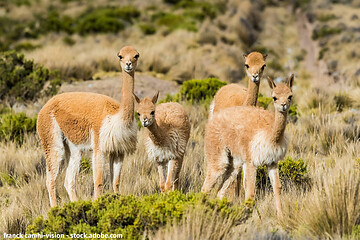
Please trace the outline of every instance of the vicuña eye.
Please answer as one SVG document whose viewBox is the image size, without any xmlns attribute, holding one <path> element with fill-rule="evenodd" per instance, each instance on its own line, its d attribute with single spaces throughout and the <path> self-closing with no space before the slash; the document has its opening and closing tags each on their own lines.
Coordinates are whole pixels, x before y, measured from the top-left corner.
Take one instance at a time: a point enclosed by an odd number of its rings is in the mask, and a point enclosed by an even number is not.
<svg viewBox="0 0 360 240">
<path fill-rule="evenodd" d="M 118 56 L 121 61 L 122 59 L 124 58 L 120 55 Z"/>
<path fill-rule="evenodd" d="M 245 66 L 248 70 L 249 69 L 249 65 L 247 64 L 245 64 Z"/>
<path fill-rule="evenodd" d="M 288 99 L 290 102 L 292 100 L 292 96 L 289 96 Z"/>
<path fill-rule="evenodd" d="M 140 114 L 141 113 L 137 112 L 137 115 L 140 116 Z"/>
<path fill-rule="evenodd" d="M 275 97 L 273 97 L 273 100 L 276 101 L 278 99 Z"/>
<path fill-rule="evenodd" d="M 139 58 L 139 54 L 137 54 L 137 56 L 136 54 L 134 58 L 137 60 Z"/>
<path fill-rule="evenodd" d="M 149 114 L 154 115 L 155 113 L 155 111 L 153 111 Z"/>
</svg>

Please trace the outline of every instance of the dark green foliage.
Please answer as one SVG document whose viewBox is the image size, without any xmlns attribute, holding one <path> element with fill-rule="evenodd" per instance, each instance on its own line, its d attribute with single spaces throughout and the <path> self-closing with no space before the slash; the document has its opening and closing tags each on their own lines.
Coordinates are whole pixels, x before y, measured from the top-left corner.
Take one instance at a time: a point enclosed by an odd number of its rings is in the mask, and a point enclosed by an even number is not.
<svg viewBox="0 0 360 240">
<path fill-rule="evenodd" d="M 91 171 L 91 162 L 89 158 L 82 157 L 81 160 L 80 167 L 80 171 L 86 173 L 90 173 Z"/>
<path fill-rule="evenodd" d="M 337 16 L 333 14 L 320 14 L 316 16 L 316 19 L 321 22 L 326 22 L 332 20 L 337 19 Z"/>
<path fill-rule="evenodd" d="M 67 36 L 63 38 L 63 42 L 67 45 L 69 46 L 73 46 L 76 42 L 74 39 L 69 36 Z"/>
<path fill-rule="evenodd" d="M 304 9 L 308 7 L 309 7 L 309 6 L 311 2 L 310 0 L 291 0 L 291 2 L 293 5 L 293 10 L 297 9 L 298 8 Z"/>
<path fill-rule="evenodd" d="M 153 232 L 168 222 L 176 221 L 179 222 L 182 218 L 185 212 L 191 208 L 200 208 L 212 214 L 222 215 L 232 217 L 234 222 L 242 218 L 247 212 L 247 208 L 252 208 L 252 204 L 246 207 L 236 207 L 226 200 L 210 199 L 205 195 L 200 193 L 191 193 L 186 195 L 177 191 L 166 194 L 156 194 L 138 197 L 130 195 L 124 196 L 109 194 L 103 196 L 94 202 L 90 201 L 85 201 L 71 202 L 61 207 L 52 208 L 48 214 L 48 219 L 45 219 L 41 216 L 35 219 L 33 223 L 27 227 L 27 233 L 34 233 L 43 232 L 44 234 L 54 232 L 61 234 L 80 233 L 116 233 L 123 234 L 123 239 L 142 239 L 144 232 Z"/>
<path fill-rule="evenodd" d="M 49 80 L 53 76 L 48 69 L 42 67 L 37 65 L 31 60 L 25 59 L 23 54 L 20 54 L 13 51 L 8 52 L 0 54 L 0 100 L 4 100 L 7 99 L 11 101 L 17 100 L 20 101 L 24 101 L 28 100 L 33 101 L 41 96 L 41 90 L 43 89 L 45 82 Z"/>
<path fill-rule="evenodd" d="M 162 0 L 166 3 L 171 4 L 176 4 L 182 1 L 183 0 Z"/>
<path fill-rule="evenodd" d="M 116 8 L 112 7 L 108 7 L 97 9 L 89 9 L 86 13 L 81 16 L 78 21 L 77 30 L 80 34 L 97 33 L 102 33 L 111 32 L 115 33 L 124 29 L 125 27 L 125 22 L 132 23 L 134 19 L 139 17 L 140 13 L 135 7 L 131 6 L 127 6 L 125 7 L 118 7 Z"/>
<path fill-rule="evenodd" d="M 35 31 L 43 33 L 54 32 L 59 32 L 63 31 L 68 33 L 72 33 L 73 31 L 73 27 L 75 23 L 73 19 L 68 16 L 60 16 L 59 12 L 55 10 L 51 10 L 45 18 L 41 16 L 37 16 L 40 26 L 39 28 L 35 29 Z"/>
<path fill-rule="evenodd" d="M 296 122 L 298 118 L 300 115 L 300 113 L 298 111 L 297 106 L 298 108 L 297 104 L 291 104 L 289 109 L 288 116 L 289 120 L 293 122 Z"/>
<path fill-rule="evenodd" d="M 186 10 L 185 11 L 184 15 L 187 15 L 199 20 L 203 21 L 206 17 L 210 17 L 211 19 L 216 18 L 219 9 L 218 6 L 217 6 L 205 1 L 201 2 L 189 0 L 184 0 L 176 4 L 176 8 L 183 8 Z M 223 11 L 226 9 L 219 8 Z"/>
<path fill-rule="evenodd" d="M 161 13 L 157 15 L 153 15 L 153 18 L 157 19 L 157 24 L 161 26 L 165 26 L 170 30 L 168 31 L 173 31 L 177 29 L 183 29 L 196 32 L 197 31 L 196 22 L 192 20 L 181 15 L 177 15 L 170 13 Z"/>
<path fill-rule="evenodd" d="M 141 23 L 140 25 L 139 23 L 139 26 L 142 32 L 146 35 L 151 35 L 155 33 L 156 31 L 156 29 L 153 25 L 145 23 Z"/>
<path fill-rule="evenodd" d="M 352 106 L 353 102 L 353 101 L 347 94 L 343 93 L 339 93 L 334 96 L 335 106 L 336 104 L 336 109 L 338 112 L 342 112 L 344 108 L 348 108 Z"/>
<path fill-rule="evenodd" d="M 207 78 L 209 79 L 197 80 L 189 80 L 184 82 L 178 94 L 174 96 L 168 94 L 165 98 L 158 102 L 161 103 L 174 101 L 172 102 L 188 101 L 191 103 L 208 101 L 212 99 L 216 93 L 222 86 L 226 85 L 226 82 L 221 81 L 216 78 Z"/>
<path fill-rule="evenodd" d="M 321 48 L 321 50 L 319 52 L 318 60 L 319 60 L 323 59 L 324 55 L 329 49 L 328 47 L 323 47 L 325 48 Z"/>
<path fill-rule="evenodd" d="M 294 160 L 290 157 L 287 157 L 285 160 L 279 161 L 278 165 L 280 178 L 282 185 L 285 190 L 292 186 L 296 187 L 296 188 L 305 190 L 309 188 L 311 183 L 310 179 L 308 176 L 307 165 L 302 158 Z M 271 187 L 271 185 L 266 166 L 262 166 L 257 169 L 257 179 L 256 183 L 257 187 L 262 190 L 267 189 Z"/>
<path fill-rule="evenodd" d="M 275 60 L 271 60 L 273 61 L 269 61 L 267 64 L 268 67 L 276 71 L 284 72 L 284 68 L 283 67 L 280 63 Z"/>
<path fill-rule="evenodd" d="M 259 92 L 258 97 L 258 105 L 263 108 L 266 109 L 267 109 L 269 105 L 272 101 L 272 99 L 268 97 L 263 96 L 263 94 Z"/>
<path fill-rule="evenodd" d="M 17 51 L 25 50 L 26 51 L 33 50 L 39 47 L 38 45 L 33 45 L 32 43 L 28 42 L 21 42 L 23 43 L 15 44 L 17 45 L 13 48 Z"/>
<path fill-rule="evenodd" d="M 36 122 L 37 118 L 36 117 L 32 118 L 28 117 L 26 114 L 21 112 L 17 114 L 11 113 L 0 115 L 0 139 L 3 140 L 10 141 L 14 141 L 20 144 L 24 141 L 24 137 L 26 133 L 34 133 L 36 130 Z"/>
<path fill-rule="evenodd" d="M 315 40 L 328 36 L 341 33 L 342 29 L 337 27 L 335 27 L 333 28 L 326 25 L 316 29 L 314 29 L 312 35 L 312 39 Z"/>
<path fill-rule="evenodd" d="M 212 99 L 216 93 L 222 86 L 226 85 L 226 83 L 219 80 L 215 78 L 207 78 L 209 79 L 199 80 L 190 80 L 183 82 L 183 84 L 178 94 L 179 100 L 182 101 L 188 101 L 192 103 L 197 102 L 203 101 L 208 99 Z"/>
<path fill-rule="evenodd" d="M 360 224 L 353 226 L 351 235 L 349 239 L 360 239 Z"/>
</svg>

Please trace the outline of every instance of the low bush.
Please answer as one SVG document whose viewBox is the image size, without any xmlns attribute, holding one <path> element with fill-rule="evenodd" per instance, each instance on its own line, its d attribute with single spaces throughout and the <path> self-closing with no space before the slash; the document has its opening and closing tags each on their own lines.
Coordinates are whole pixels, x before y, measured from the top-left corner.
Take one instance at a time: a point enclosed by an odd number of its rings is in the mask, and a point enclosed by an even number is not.
<svg viewBox="0 0 360 240">
<path fill-rule="evenodd" d="M 14 141 L 20 144 L 22 144 L 26 133 L 34 133 L 36 130 L 36 122 L 37 118 L 36 117 L 32 118 L 29 117 L 24 113 L 21 112 L 16 114 L 12 113 L 8 113 L 1 115 L 0 116 L 0 138 L 1 140 L 10 141 Z"/>
<path fill-rule="evenodd" d="M 310 179 L 308 175 L 307 165 L 304 160 L 300 158 L 295 160 L 294 161 L 291 157 L 287 157 L 287 158 L 283 160 L 278 163 L 280 179 L 283 187 L 285 190 L 292 186 L 296 187 L 296 188 L 305 190 L 309 188 L 311 183 Z M 257 178 L 256 182 L 257 188 L 262 190 L 270 188 L 271 185 L 266 166 L 262 166 L 257 169 Z"/>
<path fill-rule="evenodd" d="M 147 35 L 151 35 L 155 33 L 156 32 L 156 28 L 153 25 L 145 23 L 141 23 L 140 25 L 139 23 L 139 27 L 144 34 Z"/>
<path fill-rule="evenodd" d="M 188 101 L 191 103 L 208 101 L 212 99 L 216 93 L 222 86 L 226 85 L 226 83 L 219 80 L 215 78 L 207 78 L 209 79 L 197 80 L 190 80 L 183 82 L 178 94 L 173 96 L 168 94 L 165 98 L 160 101 L 160 103 L 173 101 L 175 102 L 184 101 Z"/>
<path fill-rule="evenodd" d="M 320 14 L 316 16 L 316 19 L 321 22 L 327 22 L 331 20 L 337 19 L 337 16 L 333 14 Z"/>
<path fill-rule="evenodd" d="M 51 73 L 49 70 L 36 64 L 31 60 L 25 59 L 23 54 L 16 53 L 15 51 L 0 53 L 0 100 L 9 100 L 10 102 L 19 101 L 24 101 L 28 100 L 33 101 L 39 98 L 43 93 L 42 91 L 46 82 L 52 80 L 52 85 L 50 86 L 53 90 L 46 92 L 54 94 L 57 92 L 56 88 L 60 85 L 60 81 L 56 80 L 56 75 Z"/>
<path fill-rule="evenodd" d="M 272 99 L 268 97 L 263 96 L 263 94 L 259 92 L 258 97 L 258 105 L 263 108 L 266 109 L 267 109 L 269 105 L 272 101 Z"/>
<path fill-rule="evenodd" d="M 164 13 L 162 12 L 152 16 L 152 19 L 156 19 L 156 23 L 160 26 L 166 26 L 170 32 L 179 29 L 184 29 L 190 31 L 196 32 L 197 31 L 196 22 L 190 18 L 186 18 L 186 17 L 182 15 L 178 15 L 171 13 Z"/>
<path fill-rule="evenodd" d="M 347 94 L 343 93 L 339 93 L 334 96 L 334 100 L 336 108 L 336 110 L 339 112 L 341 112 L 345 109 L 343 108 L 348 108 L 352 106 L 353 102 L 353 101 Z"/>
<path fill-rule="evenodd" d="M 90 33 L 100 33 L 113 32 L 115 33 L 124 29 L 125 27 L 125 22 L 132 23 L 134 19 L 138 18 L 140 16 L 140 12 L 135 7 L 131 6 L 126 6 L 124 7 L 106 7 L 98 9 L 88 9 L 88 11 L 78 18 L 77 31 L 78 32 L 83 35 Z"/>
<path fill-rule="evenodd" d="M 342 31 L 342 29 L 337 27 L 330 27 L 326 25 L 323 26 L 319 28 L 315 28 L 313 31 L 312 35 L 312 39 L 315 40 L 328 36 L 341 33 Z"/>
<path fill-rule="evenodd" d="M 167 194 L 156 194 L 138 197 L 132 195 L 124 196 L 109 194 L 103 196 L 95 201 L 85 201 L 71 202 L 61 207 L 52 208 L 48 214 L 47 220 L 41 216 L 35 219 L 33 223 L 27 227 L 27 233 L 37 233 L 41 232 L 45 234 L 49 233 L 68 234 L 85 233 L 89 234 L 98 233 L 111 233 L 122 234 L 124 239 L 143 239 L 144 234 L 152 233 L 160 227 L 166 225 L 166 223 L 179 222 L 182 218 L 186 211 L 192 208 L 201 208 L 212 214 L 221 215 L 226 215 L 232 217 L 234 223 L 238 220 L 243 219 L 245 215 L 249 215 L 248 210 L 253 205 L 239 207 L 233 206 L 228 200 L 209 199 L 206 195 L 199 193 L 184 194 L 178 191 L 174 191 Z"/>
</svg>

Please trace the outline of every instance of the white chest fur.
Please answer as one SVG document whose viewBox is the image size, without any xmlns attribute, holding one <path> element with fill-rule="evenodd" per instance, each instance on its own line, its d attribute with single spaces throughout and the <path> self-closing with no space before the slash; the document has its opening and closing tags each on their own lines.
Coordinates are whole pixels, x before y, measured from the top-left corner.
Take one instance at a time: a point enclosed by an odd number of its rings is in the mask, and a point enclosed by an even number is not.
<svg viewBox="0 0 360 240">
<path fill-rule="evenodd" d="M 161 162 L 166 162 L 172 159 L 179 158 L 183 156 L 185 150 L 186 144 L 184 144 L 177 131 L 170 131 L 168 133 L 165 141 L 162 141 L 165 143 L 162 146 L 154 144 L 154 142 L 149 138 L 151 137 L 147 137 L 145 144 L 147 152 L 149 157 L 152 161 Z"/>
<path fill-rule="evenodd" d="M 104 152 L 130 153 L 134 152 L 136 148 L 137 134 L 137 130 L 135 121 L 130 124 L 124 124 L 122 120 L 121 113 L 107 116 L 103 121 L 100 131 L 100 150 Z"/>
<path fill-rule="evenodd" d="M 284 137 L 279 143 L 275 144 L 270 142 L 266 132 L 259 132 L 259 133 L 255 135 L 253 139 L 250 143 L 250 153 L 253 164 L 257 167 L 263 165 L 270 165 L 273 163 L 277 163 L 279 160 L 283 159 L 286 153 L 287 149 L 287 145 L 288 141 L 286 135 Z"/>
</svg>

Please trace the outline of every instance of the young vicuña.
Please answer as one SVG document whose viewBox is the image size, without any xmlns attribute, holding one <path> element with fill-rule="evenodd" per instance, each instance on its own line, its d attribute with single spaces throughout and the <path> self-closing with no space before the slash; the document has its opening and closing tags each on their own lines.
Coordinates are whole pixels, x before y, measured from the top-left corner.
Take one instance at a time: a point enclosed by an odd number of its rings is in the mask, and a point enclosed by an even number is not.
<svg viewBox="0 0 360 240">
<path fill-rule="evenodd" d="M 140 120 L 146 131 L 146 141 L 145 146 L 149 158 L 157 164 L 160 181 L 160 188 L 162 192 L 178 189 L 179 180 L 179 176 L 187 144 L 190 134 L 191 127 L 188 116 L 183 107 L 178 103 L 173 102 L 158 104 L 160 105 L 155 106 L 159 92 L 151 99 L 147 97 L 141 100 L 134 94 L 137 104 L 136 110 Z"/>
<path fill-rule="evenodd" d="M 281 83 L 277 86 L 269 77 L 268 80 L 269 85 L 273 90 L 272 95 L 274 102 L 275 110 L 275 114 L 261 108 L 252 106 L 248 107 L 243 106 L 227 108 L 213 115 L 213 119 L 209 121 L 206 127 L 205 140 L 205 155 L 207 162 L 207 175 L 201 191 L 208 193 L 211 190 L 220 176 L 223 177 L 218 194 L 218 197 L 222 198 L 229 187 L 237 177 L 242 165 L 244 178 L 245 198 L 253 199 L 255 194 L 256 172 L 256 168 L 262 165 L 268 166 L 269 175 L 275 196 L 277 213 L 280 218 L 282 214 L 280 197 L 281 185 L 279 178 L 278 162 L 285 156 L 287 148 L 287 139 L 285 131 L 287 115 L 292 97 L 292 92 L 291 88 L 294 80 L 294 75 L 292 75 L 286 84 Z"/>
<path fill-rule="evenodd" d="M 250 54 L 244 55 L 245 63 L 245 69 L 249 79 L 248 84 L 248 89 L 242 86 L 237 84 L 232 84 L 226 85 L 219 89 L 214 98 L 210 106 L 209 119 L 211 119 L 214 113 L 226 108 L 236 106 L 256 106 L 257 102 L 259 89 L 262 75 L 266 65 L 265 61 L 267 57 L 267 54 L 262 54 L 258 52 L 251 52 Z M 239 174 L 238 178 L 231 187 L 229 193 L 229 197 L 239 196 L 241 182 Z"/>
<path fill-rule="evenodd" d="M 65 93 L 55 96 L 46 103 L 39 113 L 37 124 L 37 128 L 45 154 L 47 169 L 47 176 L 46 183 L 49 194 L 51 207 L 56 205 L 56 180 L 59 170 L 60 163 L 64 158 L 69 159 L 64 185 L 69 195 L 71 201 L 77 200 L 75 189 L 75 179 L 80 167 L 80 162 L 83 151 L 93 150 L 92 157 L 92 162 L 94 186 L 94 198 L 98 198 L 101 193 L 103 182 L 103 172 L 104 158 L 109 155 L 110 165 L 110 170 L 112 185 L 114 192 L 118 192 L 120 172 L 125 153 L 129 154 L 135 151 L 137 140 L 137 130 L 134 118 L 134 100 L 133 96 L 134 86 L 134 74 L 139 56 L 139 54 L 134 47 L 127 46 L 122 48 L 118 54 L 122 71 L 122 80 L 121 101 L 119 102 L 107 96 L 93 93 L 77 92 Z"/>
</svg>

